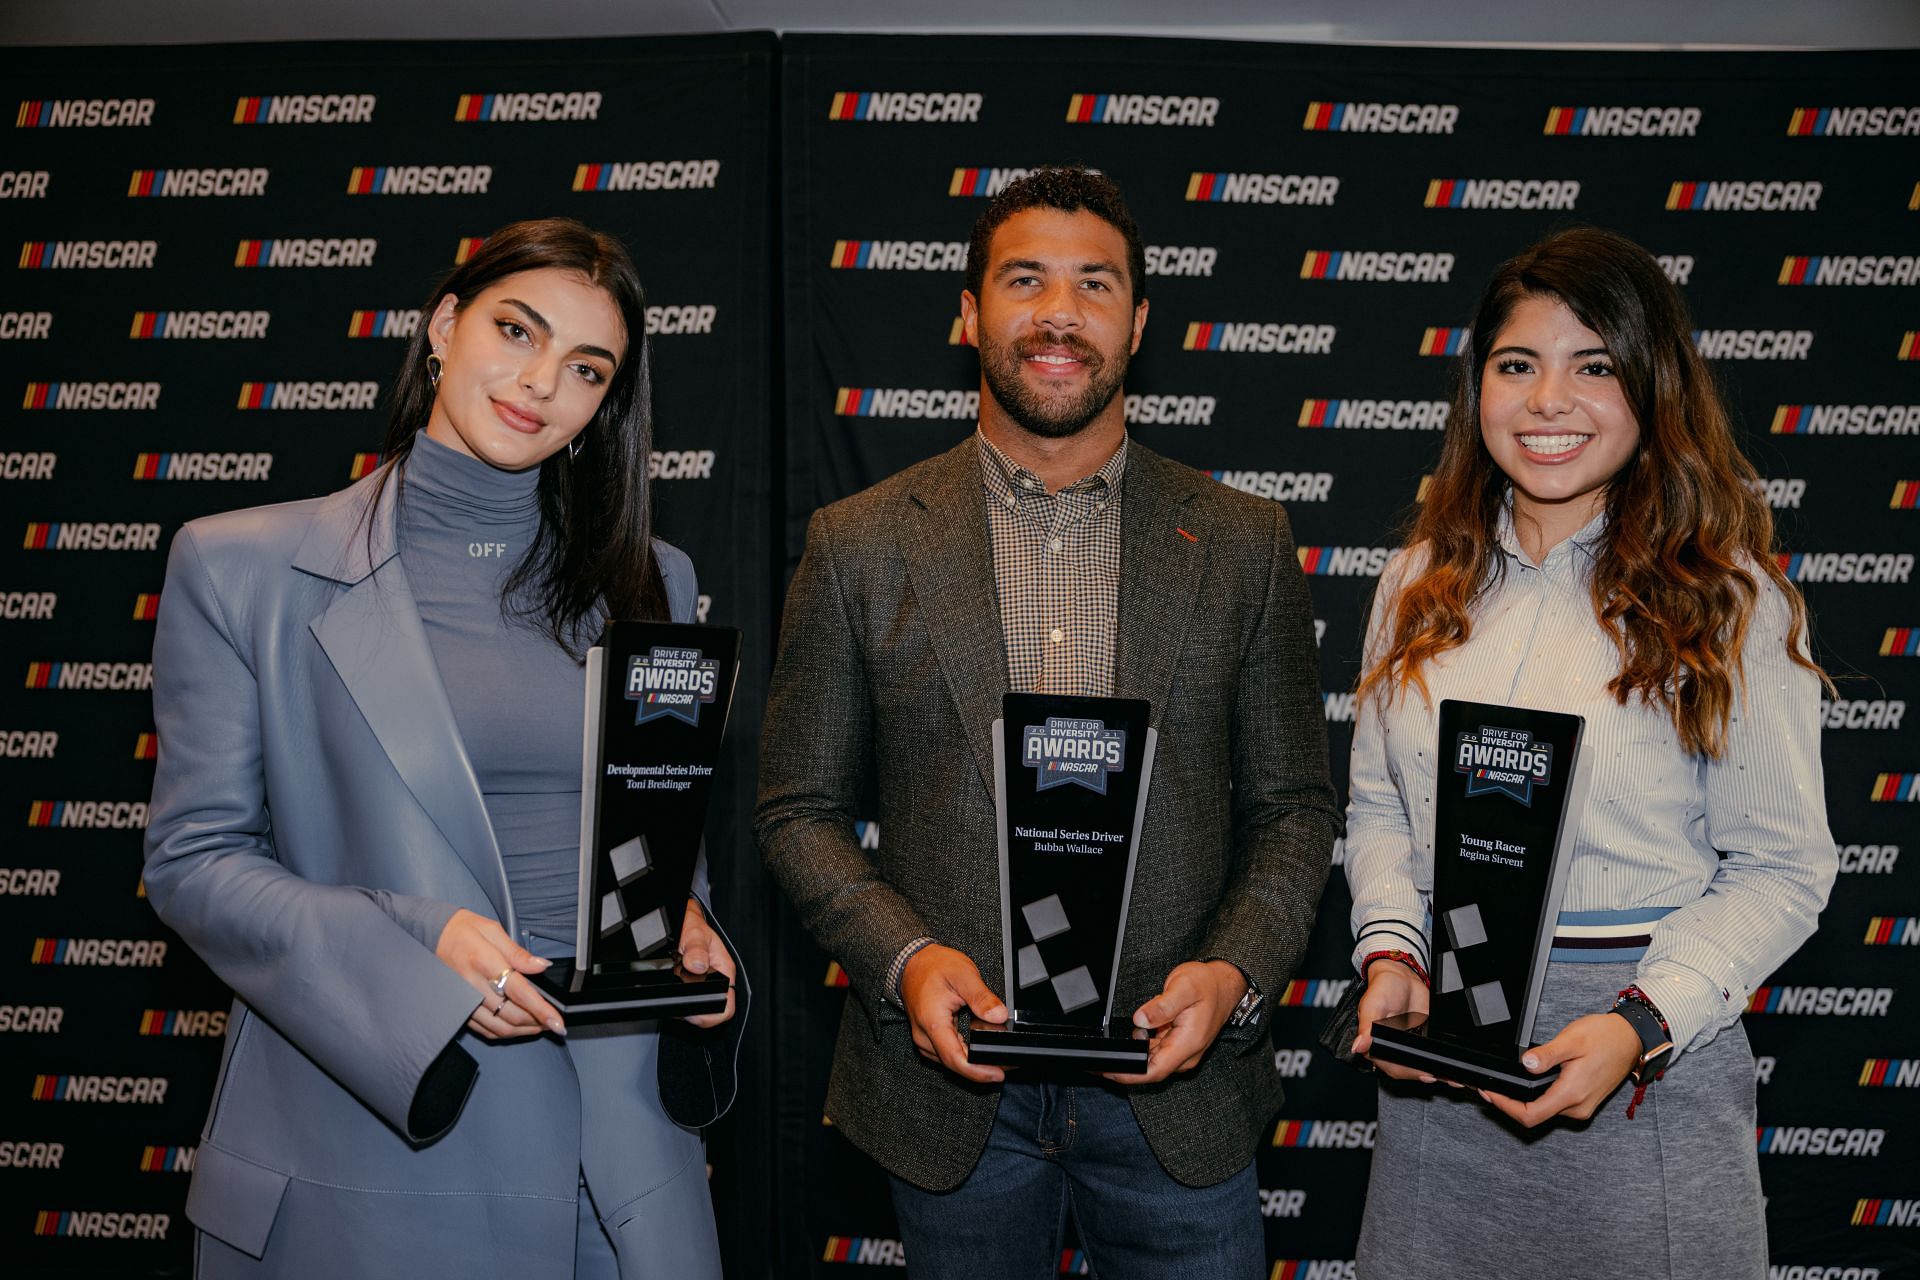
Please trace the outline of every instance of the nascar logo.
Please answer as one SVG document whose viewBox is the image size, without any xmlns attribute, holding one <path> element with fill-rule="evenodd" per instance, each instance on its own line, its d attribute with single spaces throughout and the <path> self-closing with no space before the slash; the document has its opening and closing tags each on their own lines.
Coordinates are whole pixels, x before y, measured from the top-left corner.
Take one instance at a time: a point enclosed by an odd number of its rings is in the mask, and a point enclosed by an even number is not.
<svg viewBox="0 0 1920 1280">
<path fill-rule="evenodd" d="M 597 120 L 603 94 L 597 91 L 568 92 L 460 94 L 456 104 L 454 118 L 457 122 L 528 122 Z"/>
<path fill-rule="evenodd" d="M 833 93 L 827 118 L 833 121 L 932 123 L 976 123 L 984 100 L 982 94 L 966 92 L 893 92 L 846 91 Z"/>
<path fill-rule="evenodd" d="M 351 169 L 346 189 L 348 194 L 427 195 L 486 194 L 489 188 L 492 172 L 490 165 L 411 165 L 407 166 L 356 166 Z"/>
<path fill-rule="evenodd" d="M 1886 255 L 1872 256 L 1844 255 L 1786 256 L 1777 279 L 1779 285 L 1910 286 L 1920 280 L 1920 257 Z"/>
<path fill-rule="evenodd" d="M 1874 802 L 1920 802 L 1920 773 L 1878 773 L 1870 793 L 1870 800 Z"/>
<path fill-rule="evenodd" d="M 350 468 L 350 480 L 359 480 L 376 470 L 384 463 L 384 455 L 380 453 L 356 453 Z"/>
<path fill-rule="evenodd" d="M 157 548 L 161 526 L 156 522 L 28 522 L 22 544 L 24 549 L 46 550 L 152 551 Z"/>
<path fill-rule="evenodd" d="M 263 452 L 186 452 L 138 453 L 132 471 L 132 478 L 138 480 L 267 480 L 272 464 L 272 454 Z"/>
<path fill-rule="evenodd" d="M 821 1258 L 823 1262 L 905 1266 L 905 1249 L 899 1240 L 881 1238 L 828 1236 Z"/>
<path fill-rule="evenodd" d="M 1353 1280 L 1355 1263 L 1351 1260 L 1326 1259 L 1308 1260 L 1281 1259 L 1274 1261 L 1267 1280 Z"/>
<path fill-rule="evenodd" d="M 1574 180 L 1500 179 L 1436 179 L 1430 179 L 1424 201 L 1424 208 L 1484 209 L 1569 210 L 1575 208 L 1581 184 Z"/>
<path fill-rule="evenodd" d="M 422 314 L 416 309 L 386 310 L 356 310 L 351 313 L 347 336 L 351 338 L 410 338 L 417 329 Z"/>
<path fill-rule="evenodd" d="M 1296 553 L 1303 572 L 1315 576 L 1377 576 L 1393 550 L 1387 547 L 1345 546 L 1301 546 L 1296 547 Z"/>
<path fill-rule="evenodd" d="M 1189 322 L 1182 345 L 1188 351 L 1241 352 L 1291 354 L 1324 354 L 1330 351 L 1336 336 L 1336 326 L 1247 322 Z"/>
<path fill-rule="evenodd" d="M 152 732 L 142 732 L 137 737 L 133 755 L 135 760 L 157 760 L 158 746 L 157 734 Z"/>
<path fill-rule="evenodd" d="M 168 197 L 249 197 L 265 195 L 269 172 L 266 168 L 198 168 L 194 169 L 148 169 L 132 171 L 126 195 L 132 198 Z"/>
<path fill-rule="evenodd" d="M 126 240 L 122 241 L 95 241 L 23 242 L 17 264 L 20 269 L 143 269 L 153 267 L 157 253 L 157 240 Z"/>
<path fill-rule="evenodd" d="M 1876 916 L 1870 918 L 1863 939 L 1864 944 L 1874 946 L 1899 945 L 1907 946 L 1920 945 L 1920 917 L 1884 917 Z"/>
<path fill-rule="evenodd" d="M 1920 656 L 1920 628 L 1910 627 L 1888 628 L 1878 651 L 1879 656 Z"/>
<path fill-rule="evenodd" d="M 139 1020 L 138 1035 L 148 1037 L 218 1036 L 224 1034 L 227 1018 L 227 1010 L 161 1010 L 149 1009 L 143 1011 Z"/>
<path fill-rule="evenodd" d="M 456 265 L 464 265 L 484 243 L 484 237 L 463 237 L 457 243 L 454 261 Z"/>
<path fill-rule="evenodd" d="M 1542 134 L 1551 136 L 1694 136 L 1703 114 L 1699 107 L 1620 107 L 1567 106 L 1549 108 Z"/>
<path fill-rule="evenodd" d="M 137 595 L 132 615 L 134 621 L 151 621 L 156 619 L 160 596 L 156 593 L 141 593 Z"/>
<path fill-rule="evenodd" d="M 378 384 L 372 381 L 357 382 L 341 381 L 318 382 L 298 381 L 249 382 L 242 382 L 236 401 L 236 408 L 242 410 L 361 410 L 373 408 L 378 395 Z"/>
<path fill-rule="evenodd" d="M 1920 406 L 1880 405 L 1785 405 L 1777 407 L 1769 430 L 1774 434 L 1835 434 L 1910 435 L 1920 431 Z"/>
<path fill-rule="evenodd" d="M 1217 97 L 1116 94 L 1076 94 L 1070 96 L 1065 118 L 1068 123 L 1126 124 L 1210 127 L 1215 123 L 1220 104 Z"/>
<path fill-rule="evenodd" d="M 1026 168 L 956 168 L 950 181 L 948 195 L 958 197 L 991 197 L 997 195 L 1013 182 L 1030 175 L 1033 170 Z"/>
<path fill-rule="evenodd" d="M 835 240 L 828 267 L 835 269 L 930 270 L 959 271 L 965 268 L 967 246 L 965 242 L 918 241 Z"/>
<path fill-rule="evenodd" d="M 1447 401 L 1416 401 L 1353 399 L 1305 399 L 1295 425 L 1302 429 L 1353 428 L 1436 430 L 1443 429 L 1449 406 Z"/>
<path fill-rule="evenodd" d="M 1350 979 L 1294 979 L 1287 982 L 1276 1003 L 1282 1007 L 1292 1007 L 1329 1008 L 1337 1006 L 1352 983 Z"/>
<path fill-rule="evenodd" d="M 25 100 L 21 102 L 16 114 L 16 128 L 89 127 L 142 127 L 151 124 L 156 100 L 149 98 L 122 99 Z"/>
<path fill-rule="evenodd" d="M 378 242 L 371 238 L 306 238 L 287 239 L 243 240 L 238 242 L 233 264 L 236 268 L 258 268 L 367 267 L 372 266 Z"/>
<path fill-rule="evenodd" d="M 1373 1149 L 1377 1134 L 1377 1122 L 1368 1121 L 1296 1120 L 1282 1120 L 1277 1123 L 1271 1145 L 1275 1147 L 1296 1148 Z"/>
<path fill-rule="evenodd" d="M 34 1236 L 136 1240 L 163 1240 L 167 1238 L 171 1216 L 165 1213 L 42 1210 L 37 1212 L 33 1232 Z"/>
<path fill-rule="evenodd" d="M 1451 104 L 1419 104 L 1331 102 L 1311 101 L 1307 106 L 1302 125 L 1303 130 L 1325 132 L 1452 133 L 1459 116 L 1459 106 Z"/>
<path fill-rule="evenodd" d="M 194 1166 L 197 1147 L 162 1146 L 145 1146 L 139 1159 L 139 1171 L 144 1173 L 177 1172 L 192 1173 Z"/>
<path fill-rule="evenodd" d="M 571 188 L 575 192 L 597 191 L 677 190 L 715 187 L 722 161 L 711 159 L 687 159 L 689 160 L 591 163 L 577 165 Z"/>
<path fill-rule="evenodd" d="M 1920 107 L 1806 107 L 1794 109 L 1788 121 L 1786 132 L 1788 136 L 1875 136 L 1920 134 Z"/>
<path fill-rule="evenodd" d="M 1858 1200 L 1851 1219 L 1851 1225 L 1872 1227 L 1920 1225 L 1920 1200 L 1897 1200 L 1873 1198 Z"/>
<path fill-rule="evenodd" d="M 1920 331 L 1906 331 L 1902 336 L 1896 359 L 1903 361 L 1920 360 Z"/>
<path fill-rule="evenodd" d="M 848 976 L 838 962 L 830 961 L 825 975 L 824 986 L 831 988 L 847 988 L 850 984 Z"/>
<path fill-rule="evenodd" d="M 1418 353 L 1422 356 L 1458 356 L 1468 349 L 1471 334 L 1470 327 L 1453 327 L 1437 328 L 1429 327 L 1424 330 Z"/>
<path fill-rule="evenodd" d="M 1671 184 L 1665 204 L 1667 211 L 1806 211 L 1817 210 L 1824 185 L 1816 181 L 1797 182 L 1677 181 Z"/>
<path fill-rule="evenodd" d="M 1895 482 L 1890 508 L 1910 510 L 1920 508 L 1920 481 L 1905 480 Z"/>
<path fill-rule="evenodd" d="M 1455 256 L 1448 253 L 1372 251 L 1322 251 L 1305 251 L 1299 275 L 1300 279 L 1387 282 L 1448 282 Z"/>
<path fill-rule="evenodd" d="M 1337 197 L 1340 181 L 1337 176 L 1231 172 L 1192 172 L 1186 188 L 1185 199 L 1190 202 L 1216 202 L 1297 205 L 1332 205 Z"/>
<path fill-rule="evenodd" d="M 307 95 L 280 95 L 238 97 L 231 124 L 318 124 L 363 123 L 371 121 L 377 99 L 373 94 L 311 94 Z"/>
<path fill-rule="evenodd" d="M 271 313 L 263 310 L 243 311 L 137 311 L 133 313 L 128 336 L 136 340 L 167 339 L 257 339 L 266 337 Z"/>
<path fill-rule="evenodd" d="M 1857 1084 L 1862 1087 L 1920 1087 L 1920 1059 L 1896 1059 L 1870 1058 L 1865 1060 Z"/>
</svg>

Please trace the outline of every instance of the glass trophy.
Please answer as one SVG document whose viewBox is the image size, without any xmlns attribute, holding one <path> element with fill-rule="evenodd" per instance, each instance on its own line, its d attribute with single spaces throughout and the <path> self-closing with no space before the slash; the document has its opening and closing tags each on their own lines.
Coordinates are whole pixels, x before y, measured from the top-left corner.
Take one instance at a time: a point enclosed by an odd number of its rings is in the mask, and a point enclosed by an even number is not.
<svg viewBox="0 0 1920 1280">
<path fill-rule="evenodd" d="M 680 965 L 678 938 L 702 844 L 703 828 L 739 666 L 741 634 L 734 628 L 615 620 L 587 656 L 581 828 L 575 956 L 530 978 L 544 997 L 566 1013 L 619 1013 L 633 1017 L 683 1016 L 722 1011 L 731 985 L 722 974 L 691 974 Z"/>
<path fill-rule="evenodd" d="M 1404 1014 L 1374 1022 L 1372 1057 L 1526 1101 L 1538 1097 L 1558 1075 L 1557 1067 L 1536 1075 L 1521 1065 L 1520 1056 L 1533 1045 L 1534 1023 L 1588 782 L 1581 758 L 1585 721 L 1578 715 L 1445 699 L 1440 705 L 1430 948 L 1432 988 L 1428 1015 Z"/>
<path fill-rule="evenodd" d="M 1050 1065 L 1129 1073 L 1146 1069 L 1149 1033 L 1131 1025 L 1129 1009 L 1116 1018 L 1113 1003 L 1157 739 L 1147 701 L 1007 693 L 993 735 L 1007 1021 L 999 1025 L 971 1019 L 966 1025 L 969 1061 L 1000 1066 Z"/>
</svg>

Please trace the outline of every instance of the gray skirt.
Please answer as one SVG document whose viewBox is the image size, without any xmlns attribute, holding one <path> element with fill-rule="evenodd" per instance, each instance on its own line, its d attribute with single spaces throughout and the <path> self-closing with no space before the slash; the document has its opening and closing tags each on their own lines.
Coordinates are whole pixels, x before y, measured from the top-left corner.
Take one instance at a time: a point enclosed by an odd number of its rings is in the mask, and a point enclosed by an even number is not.
<svg viewBox="0 0 1920 1280">
<path fill-rule="evenodd" d="M 1651 1087 L 1631 1121 L 1624 1116 L 1634 1088 L 1626 1082 L 1588 1122 L 1554 1120 L 1530 1132 L 1515 1126 L 1469 1091 L 1382 1081 L 1377 1141 L 1355 1269 L 1360 1280 L 1484 1280 L 1490 1276 L 1664 1276 L 1697 1280 L 1766 1280 L 1766 1237 L 1756 1149 L 1754 1063 L 1743 1028 L 1736 1023 L 1703 1048 L 1681 1054 L 1665 1078 Z M 1635 975 L 1632 963 L 1552 963 L 1533 1037 L 1543 1042 L 1580 1015 L 1604 1010 Z"/>
</svg>

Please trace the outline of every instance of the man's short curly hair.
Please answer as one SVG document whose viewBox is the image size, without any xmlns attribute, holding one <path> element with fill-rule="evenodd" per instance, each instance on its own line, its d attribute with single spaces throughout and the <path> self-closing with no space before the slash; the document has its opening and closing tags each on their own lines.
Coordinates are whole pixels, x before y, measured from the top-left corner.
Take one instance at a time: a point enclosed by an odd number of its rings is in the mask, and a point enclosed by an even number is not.
<svg viewBox="0 0 1920 1280">
<path fill-rule="evenodd" d="M 966 269 L 966 288 L 978 299 L 984 283 L 992 234 L 1013 215 L 1034 208 L 1048 208 L 1070 213 L 1086 210 L 1115 228 L 1126 242 L 1129 282 L 1135 305 L 1147 297 L 1144 249 L 1135 221 L 1118 186 L 1106 175 L 1081 167 L 1041 167 L 1010 183 L 990 203 L 974 225 L 969 242 Z"/>
</svg>

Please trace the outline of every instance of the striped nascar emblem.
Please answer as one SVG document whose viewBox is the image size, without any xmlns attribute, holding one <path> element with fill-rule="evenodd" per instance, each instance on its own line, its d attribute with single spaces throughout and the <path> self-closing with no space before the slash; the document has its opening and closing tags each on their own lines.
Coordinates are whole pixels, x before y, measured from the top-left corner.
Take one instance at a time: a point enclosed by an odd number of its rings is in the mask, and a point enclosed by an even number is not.
<svg viewBox="0 0 1920 1280">
<path fill-rule="evenodd" d="M 1823 255 L 1785 257 L 1776 282 L 1780 285 L 1805 285 L 1816 277 Z"/>
<path fill-rule="evenodd" d="M 1076 94 L 1071 95 L 1064 120 L 1070 123 L 1091 123 L 1103 118 L 1109 95 L 1103 94 Z"/>
<path fill-rule="evenodd" d="M 1920 940 L 1920 917 L 1890 917 L 1874 916 L 1869 919 L 1863 940 L 1864 944 L 1873 946 L 1906 945 Z"/>
<path fill-rule="evenodd" d="M 1340 263 L 1344 255 L 1344 251 L 1306 251 L 1303 260 L 1299 279 L 1327 279 L 1336 278 Z"/>
<path fill-rule="evenodd" d="M 26 386 L 21 406 L 23 410 L 44 410 L 57 403 L 58 391 L 61 384 L 57 382 L 28 382 Z"/>
<path fill-rule="evenodd" d="M 137 621 L 151 621 L 156 619 L 160 596 L 156 593 L 139 593 L 135 600 L 132 617 Z"/>
<path fill-rule="evenodd" d="M 236 408 L 242 410 L 256 410 L 266 408 L 272 401 L 274 382 L 253 382 L 242 382 L 236 403 Z"/>
<path fill-rule="evenodd" d="M 1870 1058 L 1865 1060 L 1856 1085 L 1862 1087 L 1907 1087 L 1920 1086 L 1920 1059 L 1902 1059 Z"/>
<path fill-rule="evenodd" d="M 350 470 L 350 479 L 359 480 L 376 470 L 383 464 L 384 458 L 381 453 L 355 453 Z"/>
<path fill-rule="evenodd" d="M 1455 356 L 1461 354 L 1467 347 L 1470 337 L 1470 329 L 1466 327 L 1452 327 L 1438 328 L 1428 327 L 1424 331 L 1419 350 L 1420 356 Z"/>
<path fill-rule="evenodd" d="M 1302 124 L 1303 131 L 1338 131 L 1345 114 L 1348 104 L 1317 101 L 1309 101 Z"/>
<path fill-rule="evenodd" d="M 955 168 L 950 182 L 948 195 L 953 196 L 986 196 L 990 194 L 989 187 L 992 173 L 991 169 L 967 168 Z"/>
<path fill-rule="evenodd" d="M 495 98 L 495 94 L 461 94 L 458 99 L 453 119 L 460 122 L 472 122 L 485 120 L 491 112 Z"/>
<path fill-rule="evenodd" d="M 832 988 L 844 988 L 849 986 L 849 979 L 839 962 L 830 961 L 824 981 L 824 986 Z"/>
<path fill-rule="evenodd" d="M 1908 510 L 1920 509 L 1920 480 L 1904 480 L 1895 482 L 1889 508 Z"/>
<path fill-rule="evenodd" d="M 157 759 L 158 742 L 157 733 L 151 732 L 141 732 L 137 737 L 133 755 L 136 760 L 152 760 Z"/>
<path fill-rule="evenodd" d="M 1874 802 L 1920 802 L 1920 773 L 1878 773 L 1870 794 L 1870 800 Z"/>
<path fill-rule="evenodd" d="M 376 194 L 384 188 L 387 166 L 354 166 L 351 170 L 346 189 L 348 194 Z"/>
<path fill-rule="evenodd" d="M 25 687 L 32 689 L 43 689 L 57 686 L 61 669 L 64 664 L 60 662 L 37 661 L 28 663 Z"/>
<path fill-rule="evenodd" d="M 484 243 L 484 237 L 463 237 L 457 243 L 454 259 L 456 265 L 465 264 Z"/>
<path fill-rule="evenodd" d="M 1786 130 L 1787 136 L 1813 136 L 1823 131 L 1830 116 L 1831 108 L 1822 108 L 1805 107 L 1793 109 Z"/>
<path fill-rule="evenodd" d="M 966 338 L 964 317 L 956 316 L 952 322 L 948 338 L 948 345 L 953 346 L 971 345 Z"/>
<path fill-rule="evenodd" d="M 1553 107 L 1549 109 L 1543 129 L 1543 134 L 1551 136 L 1565 136 L 1578 134 L 1583 126 L 1587 113 L 1587 107 Z"/>
<path fill-rule="evenodd" d="M 130 197 L 151 197 L 164 183 L 167 169 L 156 170 L 134 170 L 131 175 L 126 195 Z"/>
<path fill-rule="evenodd" d="M 138 1169 L 142 1172 L 191 1172 L 193 1148 L 174 1146 L 145 1146 L 142 1151 Z"/>
<path fill-rule="evenodd" d="M 1296 423 L 1297 428 L 1321 428 L 1331 426 L 1335 423 L 1342 401 L 1338 399 L 1308 399 L 1302 401 L 1302 407 Z"/>
<path fill-rule="evenodd" d="M 1920 331 L 1907 331 L 1903 333 L 1898 350 L 1897 359 L 1903 361 L 1920 360 Z"/>
<path fill-rule="evenodd" d="M 1878 651 L 1881 657 L 1903 656 L 1907 657 L 1920 656 L 1920 627 L 1896 627 L 1887 629 Z"/>
<path fill-rule="evenodd" d="M 263 265 L 270 257 L 273 239 L 263 240 L 239 240 L 233 264 L 236 267 L 254 268 Z"/>
<path fill-rule="evenodd" d="M 874 394 L 873 389 L 849 388 L 841 388 L 836 391 L 835 414 L 839 416 L 870 416 Z"/>
</svg>

